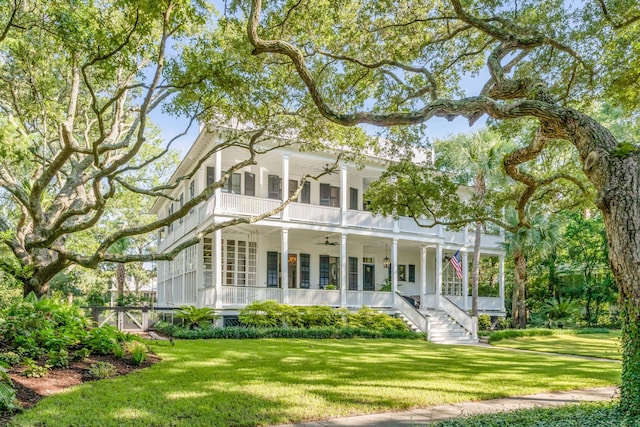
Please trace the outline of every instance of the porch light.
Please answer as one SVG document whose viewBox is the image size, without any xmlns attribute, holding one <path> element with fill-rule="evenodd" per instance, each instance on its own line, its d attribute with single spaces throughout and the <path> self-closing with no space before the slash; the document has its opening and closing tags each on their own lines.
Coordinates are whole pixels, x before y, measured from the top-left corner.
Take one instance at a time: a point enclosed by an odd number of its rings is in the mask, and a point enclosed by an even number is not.
<svg viewBox="0 0 640 427">
<path fill-rule="evenodd" d="M 384 268 L 389 268 L 391 266 L 391 262 L 388 256 L 385 256 L 384 260 L 383 258 L 383 264 Z M 388 244 L 386 247 L 386 253 L 388 253 Z"/>
</svg>

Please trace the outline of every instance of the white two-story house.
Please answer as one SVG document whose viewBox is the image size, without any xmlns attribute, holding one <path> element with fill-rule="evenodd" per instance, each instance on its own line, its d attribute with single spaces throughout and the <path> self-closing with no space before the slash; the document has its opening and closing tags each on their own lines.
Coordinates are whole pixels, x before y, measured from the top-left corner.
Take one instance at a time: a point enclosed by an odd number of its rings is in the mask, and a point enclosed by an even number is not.
<svg viewBox="0 0 640 427">
<path fill-rule="evenodd" d="M 306 183 L 296 200 L 279 213 L 256 223 L 227 227 L 205 235 L 200 243 L 183 251 L 172 261 L 158 262 L 158 307 L 175 307 L 185 305 L 208 306 L 231 322 L 239 309 L 256 300 L 273 300 L 293 305 L 324 305 L 357 309 L 366 306 L 401 315 L 436 340 L 438 327 L 447 320 L 474 336 L 474 320 L 467 315 L 472 302 L 469 295 L 470 257 L 473 247 L 473 233 L 468 231 L 452 232 L 440 226 L 425 228 L 418 226 L 412 218 L 401 217 L 397 219 L 375 215 L 367 211 L 363 194 L 385 169 L 388 160 L 368 156 L 364 168 L 341 162 L 335 172 Z M 334 153 L 302 152 L 291 146 L 271 151 L 257 158 L 258 164 L 239 169 L 214 195 L 160 233 L 158 251 L 165 252 L 217 222 L 222 222 L 241 216 L 252 216 L 267 212 L 282 204 L 298 186 L 302 177 L 307 174 L 316 175 L 337 158 Z M 247 157 L 245 148 L 229 147 L 204 160 L 191 180 L 185 180 L 171 193 L 172 199 L 159 198 L 151 210 L 161 218 L 169 215 L 211 183 L 219 181 L 224 171 Z M 479 297 L 479 312 L 504 317 L 504 253 L 501 234 L 486 234 L 482 237 L 481 257 L 492 257 L 499 268 L 495 295 Z M 201 133 L 175 172 L 172 180 L 187 173 L 217 144 L 224 139 L 225 129 Z M 449 259 L 459 250 L 462 268 L 460 276 L 451 267 Z"/>
</svg>

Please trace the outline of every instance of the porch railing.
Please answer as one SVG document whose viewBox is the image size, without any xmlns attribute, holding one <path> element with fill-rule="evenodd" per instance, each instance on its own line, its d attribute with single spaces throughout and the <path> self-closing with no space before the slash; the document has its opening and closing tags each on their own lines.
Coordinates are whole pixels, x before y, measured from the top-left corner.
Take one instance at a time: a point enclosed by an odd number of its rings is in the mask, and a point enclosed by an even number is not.
<svg viewBox="0 0 640 427">
<path fill-rule="evenodd" d="M 288 292 L 288 304 L 295 305 L 314 305 L 337 306 L 341 306 L 341 296 L 339 290 L 329 290 L 307 289 L 296 289 L 292 288 L 287 290 Z"/>
<path fill-rule="evenodd" d="M 419 329 L 420 331 L 429 334 L 429 323 L 427 318 L 421 313 L 411 304 L 404 298 L 398 292 L 396 300 L 396 306 L 397 310 L 401 313 Z"/>
<path fill-rule="evenodd" d="M 222 286 L 222 304 L 229 306 L 244 306 L 255 301 L 276 300 L 274 301 L 282 302 L 282 290 L 279 288 L 255 287 L 246 287 Z"/>
<path fill-rule="evenodd" d="M 478 335 L 478 322 L 477 317 L 473 317 L 468 315 L 465 311 L 460 308 L 455 304 L 446 296 L 442 295 L 440 299 L 440 308 L 444 311 L 464 328 L 471 333 L 473 339 L 477 339 Z"/>
</svg>

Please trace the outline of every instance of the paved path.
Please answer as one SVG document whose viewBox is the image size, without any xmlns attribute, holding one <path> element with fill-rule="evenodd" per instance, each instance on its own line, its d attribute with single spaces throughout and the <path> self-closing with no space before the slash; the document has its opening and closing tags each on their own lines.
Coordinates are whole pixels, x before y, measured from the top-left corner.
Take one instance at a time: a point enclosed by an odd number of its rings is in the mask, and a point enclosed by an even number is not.
<svg viewBox="0 0 640 427">
<path fill-rule="evenodd" d="M 453 404 L 437 406 L 400 412 L 396 412 L 337 418 L 313 422 L 287 425 L 281 427 L 319 427 L 352 426 L 391 427 L 398 426 L 412 426 L 416 427 L 425 425 L 441 420 L 463 416 L 512 411 L 512 410 L 534 408 L 547 408 L 578 403 L 582 401 L 608 401 L 618 396 L 618 391 L 616 387 L 596 388 L 570 391 L 541 393 L 532 395 Z"/>
</svg>

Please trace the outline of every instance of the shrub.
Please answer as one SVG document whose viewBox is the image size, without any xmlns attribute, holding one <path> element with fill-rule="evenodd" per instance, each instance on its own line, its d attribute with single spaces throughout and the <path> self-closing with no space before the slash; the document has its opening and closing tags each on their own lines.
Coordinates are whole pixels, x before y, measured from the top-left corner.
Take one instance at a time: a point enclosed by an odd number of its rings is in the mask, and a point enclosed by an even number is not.
<svg viewBox="0 0 640 427">
<path fill-rule="evenodd" d="M 326 306 L 310 306 L 308 307 L 302 307 L 302 314 L 301 319 L 303 327 L 309 328 L 312 327 L 322 327 L 326 326 L 331 327 L 337 327 L 342 325 L 345 314 L 344 310 L 334 310 L 333 308 Z"/>
<path fill-rule="evenodd" d="M 206 307 L 182 306 L 176 310 L 175 317 L 184 320 L 189 328 L 194 329 L 198 327 L 204 327 L 205 325 L 218 318 L 213 309 Z"/>
<path fill-rule="evenodd" d="M 93 352 L 105 355 L 113 354 L 117 349 L 118 343 L 124 341 L 126 336 L 116 328 L 108 325 L 97 328 L 94 328 L 89 331 L 87 339 L 85 343 L 88 348 Z"/>
<path fill-rule="evenodd" d="M 127 343 L 126 348 L 127 352 L 131 353 L 131 359 L 133 364 L 138 366 L 142 364 L 146 359 L 148 353 L 148 349 L 144 343 L 140 342 L 130 342 L 132 343 Z"/>
<path fill-rule="evenodd" d="M 91 365 L 88 369 L 89 374 L 94 378 L 99 379 L 103 379 L 112 377 L 116 375 L 117 371 L 116 367 L 112 364 L 107 362 L 99 362 Z"/>
<path fill-rule="evenodd" d="M 0 411 L 13 411 L 21 408 L 20 407 L 16 399 L 15 389 L 13 388 L 13 384 L 7 373 L 6 369 L 0 366 Z"/>
<path fill-rule="evenodd" d="M 480 315 L 478 318 L 478 329 L 482 331 L 486 331 L 491 329 L 492 324 L 491 321 L 491 317 L 488 315 Z"/>
<path fill-rule="evenodd" d="M 48 364 L 52 366 L 52 367 L 56 367 L 61 368 L 68 367 L 69 363 L 69 352 L 65 349 L 61 349 L 58 351 L 50 351 L 48 357 L 49 357 Z"/>
<path fill-rule="evenodd" d="M 7 351 L 9 352 L 0 353 L 0 363 L 4 363 L 9 366 L 13 366 L 19 364 L 21 360 L 21 359 L 20 355 L 12 351 Z"/>
<path fill-rule="evenodd" d="M 50 369 L 48 365 L 42 366 L 38 365 L 33 359 L 27 358 L 22 362 L 25 367 L 21 375 L 31 378 L 38 378 L 43 377 L 47 375 Z"/>
<path fill-rule="evenodd" d="M 265 301 L 256 301 L 241 309 L 238 316 L 239 320 L 243 325 L 251 327 L 276 327 L 282 325 L 282 311 L 281 304 L 273 300 L 269 300 Z"/>
<path fill-rule="evenodd" d="M 125 357 L 126 353 L 125 347 L 119 343 L 115 343 L 117 344 L 113 347 L 113 355 L 116 357 L 121 359 Z"/>
<path fill-rule="evenodd" d="M 365 306 L 356 313 L 347 315 L 347 326 L 372 330 L 391 330 L 404 331 L 408 330 L 407 325 L 402 320 L 374 310 Z"/>
<path fill-rule="evenodd" d="M 75 351 L 72 355 L 72 360 L 77 361 L 83 361 L 87 359 L 91 353 L 91 351 L 87 348 L 82 348 L 80 349 Z"/>
<path fill-rule="evenodd" d="M 544 336 L 553 335 L 554 331 L 547 329 L 508 329 L 506 330 L 498 331 L 491 334 L 489 341 L 491 343 L 499 341 L 503 339 L 508 339 L 529 336 Z"/>
</svg>

